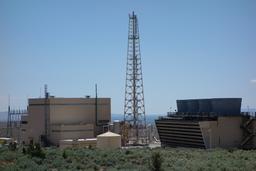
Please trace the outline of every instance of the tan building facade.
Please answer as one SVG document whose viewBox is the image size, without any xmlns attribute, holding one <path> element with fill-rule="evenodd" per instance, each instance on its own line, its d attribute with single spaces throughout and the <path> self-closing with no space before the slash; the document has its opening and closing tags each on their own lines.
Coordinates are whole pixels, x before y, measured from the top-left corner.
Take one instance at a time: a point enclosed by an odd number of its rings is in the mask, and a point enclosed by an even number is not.
<svg viewBox="0 0 256 171">
<path fill-rule="evenodd" d="M 231 148 L 256 149 L 256 116 L 245 112 L 241 112 L 241 106 L 242 98 L 213 98 L 211 99 L 199 99 L 177 100 L 177 112 L 171 112 L 165 117 L 160 117 L 159 119 L 155 120 L 161 143 L 162 146 L 179 147 L 208 148 Z"/>
<path fill-rule="evenodd" d="M 243 137 L 243 130 L 239 127 L 242 125 L 243 119 L 242 117 L 217 117 L 219 118 L 215 121 L 200 121 L 199 123 L 203 137 L 205 147 L 208 148 L 214 148 L 218 147 L 225 148 L 232 148 L 239 147 L 242 141 Z"/>
<path fill-rule="evenodd" d="M 210 120 L 196 120 L 176 118 L 164 118 L 156 120 L 156 124 L 162 145 L 163 146 L 180 147 L 209 148 L 240 148 L 251 149 L 256 148 L 256 120 L 242 116 L 227 116 L 223 117 L 218 117 L 214 119 Z"/>
<path fill-rule="evenodd" d="M 29 99 L 28 112 L 28 116 L 23 118 L 22 119 L 22 137 L 22 141 L 28 143 L 31 139 L 35 142 L 40 142 L 46 139 L 53 145 L 59 145 L 59 141 L 65 139 L 71 139 L 92 138 L 101 133 L 102 127 L 106 124 L 111 121 L 111 102 L 110 98 L 62 98 L 48 97 L 50 98 L 45 98 Z"/>
</svg>

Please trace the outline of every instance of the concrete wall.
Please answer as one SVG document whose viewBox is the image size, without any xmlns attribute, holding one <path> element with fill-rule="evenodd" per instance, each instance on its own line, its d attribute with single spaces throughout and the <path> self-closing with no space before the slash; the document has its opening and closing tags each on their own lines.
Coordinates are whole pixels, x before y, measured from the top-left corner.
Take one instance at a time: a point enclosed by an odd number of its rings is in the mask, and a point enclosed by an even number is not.
<svg viewBox="0 0 256 171">
<path fill-rule="evenodd" d="M 87 124 L 79 125 L 75 124 L 77 125 L 51 125 L 51 128 L 50 139 L 53 144 L 59 145 L 59 141 L 61 140 L 68 139 L 80 139 L 93 138 L 94 136 L 94 125 L 92 124 Z"/>
<path fill-rule="evenodd" d="M 73 147 L 86 148 L 90 148 L 88 147 L 95 148 L 97 143 L 97 139 L 95 138 L 93 139 L 87 139 L 71 140 L 72 139 L 66 140 L 61 140 L 59 143 L 59 147 L 62 149 Z"/>
<path fill-rule="evenodd" d="M 28 144 L 29 143 L 27 131 L 29 131 L 30 127 L 29 129 L 28 119 L 29 119 L 28 115 L 25 115 L 21 116 L 21 127 L 20 131 L 21 137 L 21 142 L 24 142 Z"/>
<path fill-rule="evenodd" d="M 239 147 L 240 144 L 242 140 L 243 135 L 243 131 L 240 127 L 242 123 L 242 117 L 218 117 L 217 121 L 203 121 L 199 122 L 203 137 L 206 148 L 214 148 L 218 147 L 225 148 L 230 148 Z"/>
<path fill-rule="evenodd" d="M 45 113 L 44 111 L 45 109 L 43 105 L 33 106 L 29 105 L 28 110 L 28 115 L 29 113 L 28 120 L 28 126 L 26 130 L 26 136 L 28 139 L 24 141 L 28 142 L 31 140 L 33 140 L 35 142 L 39 142 L 40 140 L 40 136 L 44 134 L 45 132 L 45 119 L 44 115 Z"/>
<path fill-rule="evenodd" d="M 50 99 L 50 113 L 51 111 L 50 119 L 50 123 L 53 124 L 68 124 L 84 122 L 87 123 L 95 123 L 95 99 L 89 98 L 91 99 L 87 99 L 86 98 L 82 99 L 67 99 L 69 100 L 61 99 Z M 110 120 L 110 99 L 106 98 L 104 99 L 98 99 L 97 105 L 98 119 L 99 120 Z"/>
<path fill-rule="evenodd" d="M 47 131 L 51 141 L 52 141 L 56 144 L 62 138 L 66 139 L 75 138 L 91 138 L 95 136 L 97 132 L 96 130 L 99 129 L 101 130 L 100 127 L 96 129 L 95 115 L 96 111 L 95 104 L 95 98 L 55 98 L 51 97 L 46 100 L 44 98 L 34 99 L 29 99 L 28 113 L 28 117 L 27 119 L 28 123 L 26 129 L 24 128 L 26 131 L 23 132 L 23 138 L 27 143 L 31 138 L 36 142 L 40 142 L 40 136 L 45 134 L 45 113 L 47 117 Z M 97 117 L 99 122 L 104 121 L 111 121 L 111 103 L 110 98 L 97 98 Z M 89 132 L 84 131 L 80 132 L 74 129 L 88 129 L 83 126 L 88 125 L 88 124 L 92 125 Z M 66 132 L 58 133 L 52 131 L 56 130 L 61 131 L 67 129 Z M 59 125 L 65 125 L 64 127 Z M 68 130 L 70 131 L 68 134 Z M 71 125 L 73 126 L 66 126 Z"/>
</svg>

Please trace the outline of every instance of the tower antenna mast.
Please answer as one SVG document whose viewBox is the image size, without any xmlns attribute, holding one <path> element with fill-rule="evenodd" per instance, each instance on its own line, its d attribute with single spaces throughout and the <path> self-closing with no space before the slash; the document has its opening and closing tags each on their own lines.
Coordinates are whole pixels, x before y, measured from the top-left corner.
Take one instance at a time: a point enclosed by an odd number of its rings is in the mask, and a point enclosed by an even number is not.
<svg viewBox="0 0 256 171">
<path fill-rule="evenodd" d="M 140 49 L 140 42 L 139 35 L 138 20 L 137 15 L 133 13 L 129 15 L 128 41 L 127 59 L 126 72 L 125 96 L 124 113 L 124 119 L 125 123 L 129 125 L 129 130 L 128 141 L 134 144 L 144 143 L 146 139 L 146 118 L 145 114 L 144 95 L 143 84 L 142 69 Z"/>
</svg>

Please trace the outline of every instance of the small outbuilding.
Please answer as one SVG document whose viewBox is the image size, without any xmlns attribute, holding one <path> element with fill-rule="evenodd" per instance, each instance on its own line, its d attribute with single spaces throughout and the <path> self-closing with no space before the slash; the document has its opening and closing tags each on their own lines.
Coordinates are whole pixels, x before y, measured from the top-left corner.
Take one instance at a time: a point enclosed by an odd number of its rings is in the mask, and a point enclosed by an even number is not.
<svg viewBox="0 0 256 171">
<path fill-rule="evenodd" d="M 97 148 L 104 149 L 112 149 L 121 148 L 121 135 L 108 131 L 108 132 L 101 134 L 97 136 Z"/>
<path fill-rule="evenodd" d="M 59 143 L 59 147 L 62 149 L 69 147 L 84 147 L 88 148 L 92 147 L 95 148 L 96 146 L 97 139 L 95 138 L 90 138 L 86 139 L 79 139 L 75 140 L 71 139 L 60 140 Z"/>
</svg>

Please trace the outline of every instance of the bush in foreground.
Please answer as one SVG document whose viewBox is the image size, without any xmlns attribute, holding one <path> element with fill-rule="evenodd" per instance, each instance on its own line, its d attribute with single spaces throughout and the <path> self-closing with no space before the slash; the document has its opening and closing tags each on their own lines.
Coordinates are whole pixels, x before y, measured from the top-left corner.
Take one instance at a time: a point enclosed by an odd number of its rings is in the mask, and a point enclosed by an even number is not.
<svg viewBox="0 0 256 171">
<path fill-rule="evenodd" d="M 180 148 L 169 148 L 161 149 L 163 148 L 151 149 L 146 148 L 140 149 L 131 149 L 103 150 L 95 149 L 73 148 L 62 150 L 54 147 L 41 149 L 45 155 L 45 158 L 41 158 L 36 155 L 23 154 L 21 149 L 17 149 L 16 151 L 12 151 L 7 148 L 0 148 L 0 170 L 15 170 L 19 171 L 26 170 L 34 170 L 38 171 L 43 170 L 84 170 L 88 171 L 105 170 L 109 171 L 126 170 L 138 171 L 159 170 L 165 171 L 174 170 L 227 170 L 256 170 L 256 150 L 250 150 L 246 151 L 242 150 L 236 150 L 231 151 L 219 149 L 211 150 Z"/>
<path fill-rule="evenodd" d="M 27 148 L 23 147 L 22 149 L 22 153 L 25 154 L 27 154 L 31 156 L 32 157 L 37 157 L 43 159 L 45 158 L 45 154 L 42 149 L 40 145 L 40 144 L 37 143 L 35 144 L 34 145 L 32 141 Z"/>
<path fill-rule="evenodd" d="M 163 158 L 162 157 L 160 153 L 161 152 L 153 152 L 151 158 L 151 160 L 150 167 L 152 171 L 161 171 L 162 169 Z"/>
</svg>

